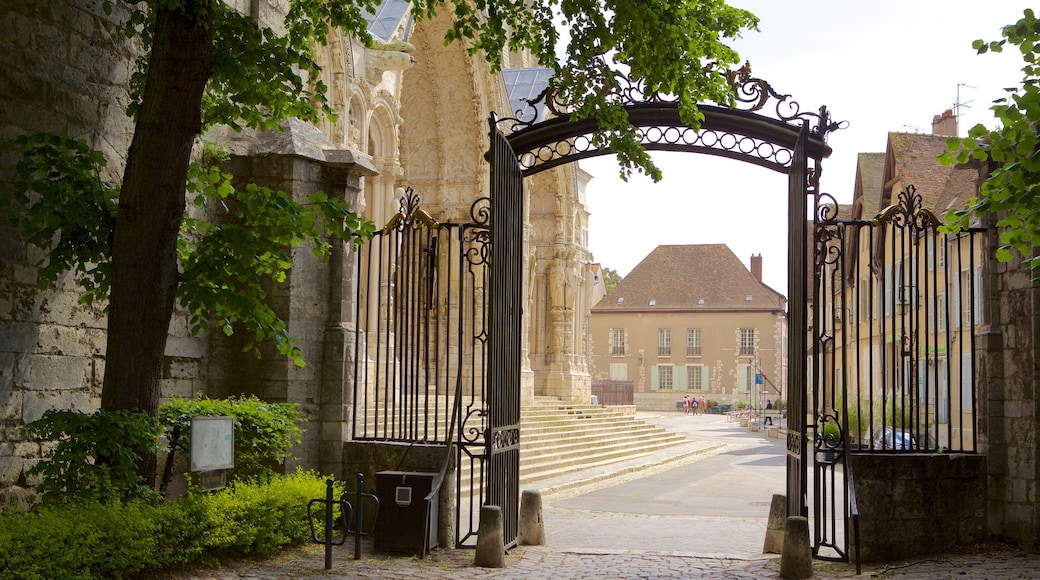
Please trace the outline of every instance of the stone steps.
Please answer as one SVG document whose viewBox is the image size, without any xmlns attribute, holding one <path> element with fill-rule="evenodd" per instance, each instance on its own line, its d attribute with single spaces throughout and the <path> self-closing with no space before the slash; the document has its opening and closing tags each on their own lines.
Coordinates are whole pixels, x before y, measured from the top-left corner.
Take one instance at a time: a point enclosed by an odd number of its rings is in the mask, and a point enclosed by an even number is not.
<svg viewBox="0 0 1040 580">
<path fill-rule="evenodd" d="M 660 452 L 688 442 L 685 437 L 643 422 L 615 410 L 589 404 L 564 403 L 555 399 L 539 397 L 523 406 L 521 411 L 520 484 L 524 486 L 563 475 L 584 471 L 600 470 L 611 464 L 630 460 Z M 464 461 L 459 467 L 462 480 L 467 481 L 471 477 L 470 462 Z M 439 433 L 446 432 L 446 421 L 441 420 L 437 426 Z"/>
</svg>

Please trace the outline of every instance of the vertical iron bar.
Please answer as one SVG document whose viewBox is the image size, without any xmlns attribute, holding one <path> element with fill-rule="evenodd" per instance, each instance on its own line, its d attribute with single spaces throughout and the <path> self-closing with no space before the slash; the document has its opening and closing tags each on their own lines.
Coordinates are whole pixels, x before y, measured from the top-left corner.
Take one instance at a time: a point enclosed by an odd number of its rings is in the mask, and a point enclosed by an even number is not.
<svg viewBox="0 0 1040 580">
<path fill-rule="evenodd" d="M 333 488 L 334 482 L 333 478 L 329 478 L 326 482 L 327 487 L 326 491 L 325 506 L 325 524 L 324 543 L 325 547 L 324 564 L 326 570 L 332 569 L 332 550 L 333 544 L 332 540 L 333 530 Z"/>
<path fill-rule="evenodd" d="M 361 557 L 361 542 L 363 519 L 363 493 L 364 477 L 363 473 L 357 473 L 357 481 L 355 501 L 355 542 L 354 559 L 358 561 Z"/>
</svg>

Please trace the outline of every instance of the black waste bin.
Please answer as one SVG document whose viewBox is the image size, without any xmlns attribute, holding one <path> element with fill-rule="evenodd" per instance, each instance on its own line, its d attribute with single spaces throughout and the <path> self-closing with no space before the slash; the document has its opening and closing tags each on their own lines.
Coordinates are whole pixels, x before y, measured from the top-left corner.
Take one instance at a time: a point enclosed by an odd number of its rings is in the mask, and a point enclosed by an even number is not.
<svg viewBox="0 0 1040 580">
<path fill-rule="evenodd" d="M 419 472 L 383 471 L 376 473 L 376 484 L 380 507 L 374 533 L 374 550 L 385 552 L 402 552 L 422 556 L 437 547 L 438 513 L 438 500 L 436 496 L 430 501 L 426 500 L 436 481 L 438 473 Z"/>
</svg>

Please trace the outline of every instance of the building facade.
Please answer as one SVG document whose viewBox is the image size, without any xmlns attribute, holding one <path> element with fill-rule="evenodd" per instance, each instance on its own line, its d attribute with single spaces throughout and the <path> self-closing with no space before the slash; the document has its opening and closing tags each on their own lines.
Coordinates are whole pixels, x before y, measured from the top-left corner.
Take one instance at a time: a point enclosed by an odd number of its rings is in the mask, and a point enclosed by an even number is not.
<svg viewBox="0 0 1040 580">
<path fill-rule="evenodd" d="M 593 307 L 591 312 L 593 381 L 630 382 L 638 410 L 673 410 L 685 393 L 720 405 L 765 407 L 767 401 L 776 402 L 786 395 L 786 298 L 761 281 L 761 255 L 752 256 L 749 271 L 725 244 L 659 246 L 645 258 L 619 284 Z"/>
</svg>

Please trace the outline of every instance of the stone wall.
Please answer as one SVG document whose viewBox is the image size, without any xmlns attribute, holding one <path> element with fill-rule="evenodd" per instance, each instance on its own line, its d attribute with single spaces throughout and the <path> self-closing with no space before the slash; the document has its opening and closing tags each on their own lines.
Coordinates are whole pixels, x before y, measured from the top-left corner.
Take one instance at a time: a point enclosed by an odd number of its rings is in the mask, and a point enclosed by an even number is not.
<svg viewBox="0 0 1040 580">
<path fill-rule="evenodd" d="M 1040 344 L 1040 293 L 1027 264 L 1017 256 L 1010 263 L 1000 263 L 990 257 L 983 279 L 983 328 L 975 340 L 980 362 L 977 372 L 980 450 L 988 455 L 988 526 L 991 534 L 1009 539 L 1025 546 L 1036 547 L 1040 541 L 1040 505 L 1037 494 L 1037 483 L 1040 478 L 1040 444 L 1038 432 L 1037 364 L 1040 360 L 1037 349 Z M 996 232 L 990 231 L 984 255 L 993 256 L 992 248 L 999 244 Z"/>
<path fill-rule="evenodd" d="M 109 17 L 97 0 L 45 0 L 30 2 L 5 2 L 0 5 L 0 66 L 4 70 L 0 90 L 0 138 L 39 132 L 59 133 L 82 139 L 105 154 L 109 164 L 102 177 L 112 181 L 120 176 L 133 128 L 124 112 L 128 99 L 126 87 L 136 46 L 115 33 L 115 23 L 126 17 L 118 5 Z M 48 408 L 94 410 L 98 405 L 103 373 L 106 323 L 99 305 L 90 307 L 79 303 L 79 289 L 66 276 L 47 292 L 36 289 L 37 264 L 44 254 L 17 241 L 16 225 L 0 215 L 0 485 L 4 498 L 22 498 L 29 483 L 24 472 L 39 458 L 40 446 L 21 437 L 21 426 L 39 418 Z M 9 195 L 13 157 L 0 158 L 0 195 Z M 169 376 L 190 379 L 196 372 L 173 360 L 166 370 Z M 192 349 L 180 343 L 173 348 Z"/>
<path fill-rule="evenodd" d="M 986 458 L 978 455 L 855 454 L 851 456 L 860 521 L 860 562 L 884 562 L 950 551 L 953 547 L 969 545 L 986 539 Z M 850 533 L 850 553 L 855 559 L 857 538 Z"/>
</svg>

